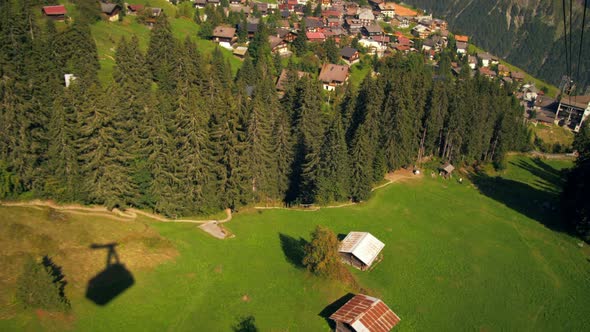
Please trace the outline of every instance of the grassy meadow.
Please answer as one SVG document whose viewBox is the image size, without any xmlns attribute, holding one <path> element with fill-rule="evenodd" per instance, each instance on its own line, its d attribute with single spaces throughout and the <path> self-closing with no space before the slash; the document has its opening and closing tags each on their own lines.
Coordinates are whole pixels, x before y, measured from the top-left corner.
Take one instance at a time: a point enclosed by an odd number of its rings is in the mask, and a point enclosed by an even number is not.
<svg viewBox="0 0 590 332">
<path fill-rule="evenodd" d="M 0 330 L 134 330 L 149 331 L 174 330 L 231 331 L 250 316 L 261 331 L 328 331 L 330 326 L 325 319 L 326 307 L 354 290 L 338 282 L 323 280 L 310 275 L 301 266 L 301 248 L 316 225 L 326 225 L 339 235 L 352 231 L 369 231 L 385 243 L 384 258 L 371 272 L 352 271 L 363 291 L 382 299 L 403 319 L 396 329 L 402 331 L 425 330 L 455 331 L 459 330 L 580 331 L 590 326 L 590 249 L 566 233 L 558 224 L 557 198 L 561 177 L 560 169 L 570 166 L 569 161 L 546 161 L 515 156 L 510 158 L 507 171 L 471 177 L 460 185 L 456 178 L 447 180 L 427 174 L 424 178 L 397 183 L 378 190 L 368 202 L 350 207 L 315 211 L 269 210 L 249 210 L 238 212 L 226 226 L 237 237 L 220 241 L 204 233 L 193 224 L 169 224 L 142 219 L 135 221 L 118 221 L 94 216 L 68 215 L 65 224 L 51 220 L 46 209 L 0 207 L 0 230 L 4 271 L 2 277 L 4 293 L 0 322 Z M 8 240 L 15 224 L 24 224 L 56 240 L 52 251 L 68 282 L 66 292 L 73 305 L 69 315 L 21 312 L 13 298 L 13 284 L 19 268 L 15 257 L 25 252 L 42 253 L 32 241 Z M 88 251 L 88 244 L 120 241 L 119 256 L 133 274 L 135 284 L 106 305 L 98 306 L 84 297 L 86 282 L 104 263 L 105 251 Z M 147 242 L 143 237 L 155 237 Z"/>
</svg>

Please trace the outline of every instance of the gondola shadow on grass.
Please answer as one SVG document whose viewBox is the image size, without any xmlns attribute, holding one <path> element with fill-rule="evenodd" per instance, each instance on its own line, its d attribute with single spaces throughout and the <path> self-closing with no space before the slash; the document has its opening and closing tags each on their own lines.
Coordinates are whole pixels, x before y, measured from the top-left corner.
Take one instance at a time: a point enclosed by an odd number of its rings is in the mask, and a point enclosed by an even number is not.
<svg viewBox="0 0 590 332">
<path fill-rule="evenodd" d="M 117 253 L 115 249 L 118 243 L 110 243 L 106 244 L 91 244 L 90 249 L 105 249 L 108 251 L 105 269 L 89 280 L 86 292 L 86 298 L 98 305 L 105 305 L 124 292 L 132 286 L 135 281 L 130 271 L 120 261 Z"/>
</svg>

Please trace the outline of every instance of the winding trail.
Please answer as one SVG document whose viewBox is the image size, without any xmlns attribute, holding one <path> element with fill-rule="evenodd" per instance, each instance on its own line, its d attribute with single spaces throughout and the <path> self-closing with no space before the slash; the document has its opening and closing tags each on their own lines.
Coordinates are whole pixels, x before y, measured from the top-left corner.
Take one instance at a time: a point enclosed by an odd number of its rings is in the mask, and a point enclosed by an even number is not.
<svg viewBox="0 0 590 332">
<path fill-rule="evenodd" d="M 371 192 L 387 186 L 391 184 L 403 181 L 421 179 L 424 175 L 421 173 L 416 175 L 410 170 L 401 169 L 396 171 L 386 174 L 385 178 L 387 182 L 372 188 Z M 254 209 L 261 210 L 269 210 L 276 209 L 297 211 L 308 212 L 314 212 L 324 208 L 332 209 L 333 208 L 341 208 L 356 205 L 360 202 L 348 202 L 340 204 L 324 206 L 296 207 L 268 206 L 270 207 L 259 206 L 255 206 Z"/>
</svg>

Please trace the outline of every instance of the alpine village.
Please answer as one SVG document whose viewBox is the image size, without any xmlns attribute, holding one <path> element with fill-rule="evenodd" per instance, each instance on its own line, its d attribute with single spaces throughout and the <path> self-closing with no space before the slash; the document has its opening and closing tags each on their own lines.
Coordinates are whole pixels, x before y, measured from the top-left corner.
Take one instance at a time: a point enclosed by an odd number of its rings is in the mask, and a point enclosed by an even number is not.
<svg viewBox="0 0 590 332">
<path fill-rule="evenodd" d="M 0 176 L 0 331 L 363 331 L 584 331 L 590 328 L 590 94 L 588 1 L 500 1 L 486 13 L 488 0 L 457 1 L 448 8 L 431 1 L 339 0 L 98 0 L 0 0 Z M 524 38 L 538 38 L 526 61 L 508 62 L 508 52 L 495 55 L 478 46 L 504 42 L 488 32 L 506 26 L 515 45 Z M 557 63 L 562 76 L 533 77 L 526 70 Z M 465 12 L 481 28 L 468 32 L 459 17 Z M 556 36 L 539 34 L 534 26 L 540 22 L 554 26 Z M 538 56 L 537 47 L 566 55 L 557 59 Z M 548 45 L 543 39 L 564 41 Z"/>
</svg>

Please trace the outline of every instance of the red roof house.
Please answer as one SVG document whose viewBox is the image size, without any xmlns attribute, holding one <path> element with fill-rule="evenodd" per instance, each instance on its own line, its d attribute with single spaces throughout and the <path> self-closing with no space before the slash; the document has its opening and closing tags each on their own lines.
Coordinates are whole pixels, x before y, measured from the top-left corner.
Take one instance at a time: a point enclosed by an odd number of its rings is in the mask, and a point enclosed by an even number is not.
<svg viewBox="0 0 590 332">
<path fill-rule="evenodd" d="M 351 299 L 329 317 L 336 322 L 336 331 L 388 332 L 399 323 L 400 319 L 385 303 L 379 299 L 362 294 L 358 294 Z"/>
<path fill-rule="evenodd" d="M 64 5 L 55 5 L 53 6 L 45 6 L 42 8 L 42 12 L 45 16 L 61 20 L 65 19 L 65 15 L 67 14 L 67 11 Z"/>
<path fill-rule="evenodd" d="M 306 33 L 307 39 L 311 42 L 321 42 L 325 41 L 326 37 L 325 37 L 324 33 L 320 32 L 308 32 Z"/>
</svg>

